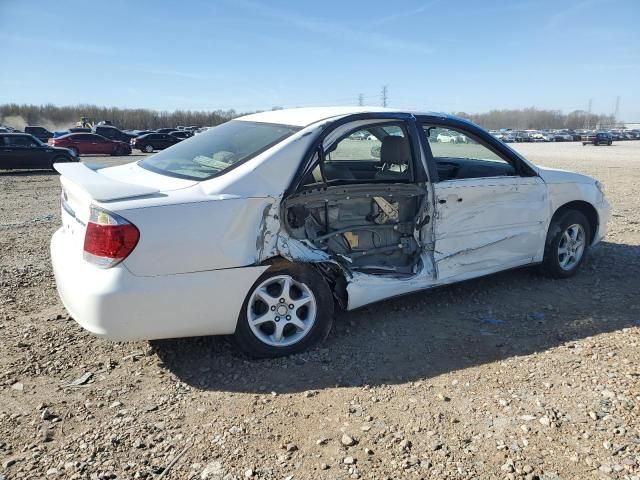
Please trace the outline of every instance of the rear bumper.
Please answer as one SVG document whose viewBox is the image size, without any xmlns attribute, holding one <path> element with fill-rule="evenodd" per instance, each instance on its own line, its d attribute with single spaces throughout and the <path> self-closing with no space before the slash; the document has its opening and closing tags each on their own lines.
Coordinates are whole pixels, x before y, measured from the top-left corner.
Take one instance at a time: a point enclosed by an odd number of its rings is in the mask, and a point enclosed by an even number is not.
<svg viewBox="0 0 640 480">
<path fill-rule="evenodd" d="M 59 295 L 66 309 L 78 324 L 94 334 L 117 340 L 144 340 L 205 335 L 232 334 L 235 330 L 239 313 L 247 293 L 255 281 L 268 267 L 248 267 L 171 275 L 145 277 L 135 276 L 121 264 L 111 269 L 100 269 L 85 261 L 66 239 L 63 229 L 59 229 L 53 236 L 51 243 L 51 255 L 54 274 Z"/>
</svg>

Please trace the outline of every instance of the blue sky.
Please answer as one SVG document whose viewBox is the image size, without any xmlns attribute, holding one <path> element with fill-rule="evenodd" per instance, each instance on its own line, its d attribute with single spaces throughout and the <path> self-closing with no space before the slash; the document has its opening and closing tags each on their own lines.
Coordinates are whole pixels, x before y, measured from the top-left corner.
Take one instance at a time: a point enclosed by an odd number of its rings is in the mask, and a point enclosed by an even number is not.
<svg viewBox="0 0 640 480">
<path fill-rule="evenodd" d="M 82 103 L 172 110 L 234 108 L 239 111 L 299 106 L 356 104 L 361 92 L 366 104 L 379 105 L 381 85 L 389 85 L 389 106 L 441 111 L 483 112 L 494 108 L 538 107 L 564 110 L 586 109 L 590 98 L 595 112 L 613 114 L 616 96 L 621 96 L 620 118 L 640 122 L 640 0 L 489 0 L 319 1 L 198 0 L 110 1 L 78 0 L 0 0 L 0 102 L 72 104 Z"/>
</svg>

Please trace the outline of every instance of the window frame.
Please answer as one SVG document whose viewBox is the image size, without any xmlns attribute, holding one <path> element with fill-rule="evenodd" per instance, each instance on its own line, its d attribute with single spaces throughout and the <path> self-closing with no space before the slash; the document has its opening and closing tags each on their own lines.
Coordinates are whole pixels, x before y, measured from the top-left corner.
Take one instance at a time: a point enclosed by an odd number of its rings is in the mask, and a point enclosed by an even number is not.
<svg viewBox="0 0 640 480">
<path fill-rule="evenodd" d="M 424 149 L 421 144 L 421 136 L 414 115 L 407 113 L 366 112 L 344 116 L 326 126 L 307 150 L 289 186 L 284 193 L 285 198 L 290 195 L 322 188 L 333 186 L 326 183 L 319 183 L 312 186 L 307 186 L 302 183 L 307 176 L 312 173 L 316 166 L 321 163 L 320 159 L 324 154 L 323 142 L 335 130 L 349 123 L 371 120 L 371 126 L 387 126 L 391 124 L 400 125 L 408 139 L 410 145 L 411 155 L 412 178 L 408 181 L 401 183 L 414 185 L 423 182 L 429 182 L 432 177 L 431 171 L 425 171 L 428 165 L 423 162 Z M 373 184 L 380 185 L 395 183 L 386 181 L 361 181 L 363 182 L 344 183 L 336 184 L 341 186 Z M 334 141 L 333 143 L 339 142 L 353 133 L 367 128 L 366 124 L 349 130 Z"/>
<path fill-rule="evenodd" d="M 538 176 L 537 172 L 520 159 L 515 153 L 499 140 L 481 128 L 469 122 L 452 118 L 444 117 L 419 116 L 415 119 L 418 132 L 421 138 L 422 147 L 425 153 L 429 167 L 430 178 L 432 183 L 459 181 L 467 181 L 489 178 L 522 178 Z M 494 177 L 475 177 L 462 179 L 440 180 L 437 170 L 437 163 L 432 151 L 424 126 L 447 129 L 456 131 L 465 135 L 472 139 L 495 154 L 501 159 L 514 167 L 516 174 L 514 175 Z"/>
<path fill-rule="evenodd" d="M 330 183 L 326 181 L 323 166 L 326 162 L 326 156 L 327 152 L 322 147 L 321 154 L 317 163 L 320 168 L 320 172 L 323 180 L 321 185 L 326 186 L 340 186 L 370 184 L 382 184 L 399 183 L 412 184 L 416 183 L 415 179 L 416 177 L 415 172 L 416 156 L 413 150 L 407 125 L 404 121 L 391 120 L 388 122 L 378 122 L 367 125 L 362 125 L 349 130 L 333 142 L 331 146 L 336 145 L 348 138 L 359 131 L 366 130 L 370 128 L 377 127 L 381 128 L 389 126 L 398 126 L 403 132 L 409 144 L 411 153 L 411 158 L 408 164 L 409 168 L 409 177 L 407 180 L 399 181 L 367 179 L 359 181 L 340 180 Z M 351 160 L 338 160 L 336 162 L 348 162 Z M 308 188 L 314 188 L 315 186 L 302 186 Z M 382 163 L 380 158 L 377 163 Z"/>
</svg>

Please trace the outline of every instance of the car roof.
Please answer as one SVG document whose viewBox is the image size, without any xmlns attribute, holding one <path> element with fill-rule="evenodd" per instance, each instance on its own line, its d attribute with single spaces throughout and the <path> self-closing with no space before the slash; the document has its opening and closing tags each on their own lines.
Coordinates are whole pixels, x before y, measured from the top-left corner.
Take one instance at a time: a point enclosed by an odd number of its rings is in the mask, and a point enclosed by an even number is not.
<svg viewBox="0 0 640 480">
<path fill-rule="evenodd" d="M 418 112 L 409 110 L 405 110 L 380 107 L 307 107 L 301 108 L 284 109 L 257 113 L 244 116 L 238 118 L 235 120 L 280 124 L 304 127 L 326 119 L 360 113 L 409 113 L 417 115 L 433 115 L 441 117 L 454 118 L 458 118 L 447 114 L 428 112 Z"/>
</svg>

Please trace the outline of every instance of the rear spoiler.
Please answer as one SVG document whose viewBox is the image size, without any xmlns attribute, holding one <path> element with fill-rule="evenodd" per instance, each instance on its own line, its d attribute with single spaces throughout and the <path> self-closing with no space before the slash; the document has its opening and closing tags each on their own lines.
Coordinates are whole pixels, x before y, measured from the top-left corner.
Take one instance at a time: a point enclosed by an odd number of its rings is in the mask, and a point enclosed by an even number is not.
<svg viewBox="0 0 640 480">
<path fill-rule="evenodd" d="M 88 193 L 95 200 L 104 202 L 159 193 L 160 189 L 118 181 L 102 175 L 97 171 L 90 168 L 82 163 L 54 163 L 55 170 L 59 172 L 65 181 L 69 181 Z"/>
</svg>

